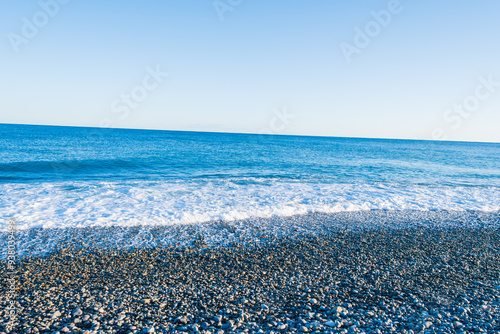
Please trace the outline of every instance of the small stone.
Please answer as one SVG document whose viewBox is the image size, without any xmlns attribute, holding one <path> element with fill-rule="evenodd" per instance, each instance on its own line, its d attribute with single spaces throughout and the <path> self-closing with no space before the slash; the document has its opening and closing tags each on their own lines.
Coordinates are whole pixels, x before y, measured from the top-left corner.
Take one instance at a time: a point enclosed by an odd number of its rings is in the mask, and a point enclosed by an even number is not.
<svg viewBox="0 0 500 334">
<path fill-rule="evenodd" d="M 342 313 L 344 310 L 345 309 L 339 306 L 337 306 L 333 308 L 333 312 L 338 313 Z"/>
<path fill-rule="evenodd" d="M 78 308 L 76 309 L 72 312 L 73 317 L 79 316 L 83 314 L 82 310 Z"/>
<path fill-rule="evenodd" d="M 155 333 L 155 328 L 153 327 L 149 328 L 147 328 L 143 329 L 143 333 L 146 334 L 151 333 Z"/>
<path fill-rule="evenodd" d="M 309 300 L 309 303 L 313 304 L 317 304 L 318 303 L 317 299 L 313 298 Z"/>
<path fill-rule="evenodd" d="M 232 327 L 234 322 L 231 320 L 230 320 L 220 328 L 225 329 Z"/>
<path fill-rule="evenodd" d="M 146 304 L 150 304 L 151 300 L 149 299 L 144 299 L 143 298 L 142 303 Z"/>
<path fill-rule="evenodd" d="M 61 332 L 68 333 L 66 332 L 70 332 L 70 329 L 67 327 L 65 327 L 61 329 Z"/>
<path fill-rule="evenodd" d="M 183 316 L 180 316 L 174 320 L 176 321 L 174 322 L 186 325 L 188 322 L 188 321 L 187 317 Z"/>
<path fill-rule="evenodd" d="M 263 304 L 262 303 L 261 308 L 263 311 L 268 311 L 269 309 L 269 307 L 267 305 Z"/>
<path fill-rule="evenodd" d="M 333 328 L 337 327 L 337 323 L 332 321 L 327 321 L 325 324 L 326 326 L 333 327 Z"/>
<path fill-rule="evenodd" d="M 61 316 L 61 313 L 59 311 L 55 311 L 52 315 L 52 319 L 56 318 Z"/>
</svg>

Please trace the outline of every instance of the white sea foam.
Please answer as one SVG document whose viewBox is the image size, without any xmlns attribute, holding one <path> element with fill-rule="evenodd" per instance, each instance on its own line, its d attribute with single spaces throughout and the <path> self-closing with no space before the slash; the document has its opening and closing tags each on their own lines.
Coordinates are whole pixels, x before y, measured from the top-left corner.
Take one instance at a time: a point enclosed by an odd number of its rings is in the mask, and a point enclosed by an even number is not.
<svg viewBox="0 0 500 334">
<path fill-rule="evenodd" d="M 326 214 L 319 213 L 287 217 L 255 218 L 231 221 L 213 221 L 205 223 L 161 226 L 153 226 L 77 228 L 33 229 L 17 231 L 14 235 L 18 258 L 35 257 L 47 255 L 55 251 L 64 249 L 79 252 L 102 250 L 126 250 L 158 248 L 181 249 L 187 246 L 206 248 L 222 247 L 237 244 L 247 246 L 269 244 L 281 239 L 294 239 L 311 236 L 381 229 L 413 229 L 430 228 L 438 230 L 443 229 L 473 229 L 477 228 L 494 229 L 500 228 L 500 212 L 491 213 L 472 211 L 399 211 L 373 210 L 369 211 L 343 212 Z M 7 245 L 11 238 L 11 233 L 0 233 L 0 261 L 7 258 L 9 249 Z"/>
<path fill-rule="evenodd" d="M 25 184 L 0 184 L 0 208 L 2 216 L 16 218 L 18 229 L 25 230 L 36 228 L 69 228 L 152 225 L 168 226 L 179 224 L 194 224 L 217 220 L 232 221 L 259 217 L 290 216 L 311 213 L 330 213 L 350 211 L 383 210 L 410 210 L 425 211 L 434 210 L 495 212 L 500 210 L 500 193 L 497 187 L 458 187 L 382 184 L 315 183 L 280 181 L 266 179 L 246 178 L 247 179 L 145 182 L 72 182 Z M 7 231 L 7 220 L 2 220 L 0 231 Z"/>
</svg>

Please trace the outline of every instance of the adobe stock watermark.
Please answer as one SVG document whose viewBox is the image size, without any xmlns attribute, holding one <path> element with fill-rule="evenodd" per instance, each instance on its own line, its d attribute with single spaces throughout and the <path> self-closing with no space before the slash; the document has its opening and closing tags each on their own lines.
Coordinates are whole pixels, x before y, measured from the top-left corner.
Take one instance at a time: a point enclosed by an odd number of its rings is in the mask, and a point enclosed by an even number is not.
<svg viewBox="0 0 500 334">
<path fill-rule="evenodd" d="M 15 306 L 16 288 L 17 285 L 16 280 L 17 270 L 16 266 L 17 258 L 17 238 L 16 240 L 17 224 L 13 218 L 8 221 L 7 237 L 6 264 L 7 268 L 6 273 L 8 285 L 8 290 L 7 294 L 8 304 L 6 308 L 7 314 L 9 320 L 7 326 L 8 327 L 12 327 L 16 319 L 17 313 L 16 304 Z"/>
<path fill-rule="evenodd" d="M 286 128 L 290 125 L 292 120 L 296 118 L 295 114 L 288 112 L 287 108 L 284 107 L 280 109 L 273 109 L 273 117 L 269 120 L 268 127 L 262 129 L 259 133 L 260 137 L 263 135 L 269 135 L 282 134 Z"/>
<path fill-rule="evenodd" d="M 394 17 L 402 13 L 403 11 L 403 7 L 400 0 L 390 0 L 386 8 L 379 11 L 373 11 L 370 13 L 373 19 L 365 23 L 364 27 L 355 26 L 354 29 L 355 34 L 352 43 L 341 42 L 339 46 L 344 57 L 349 65 L 352 61 L 352 56 L 359 54 L 370 45 L 373 39 L 380 35 L 384 28 L 388 27 L 392 21 Z"/>
<path fill-rule="evenodd" d="M 111 111 L 114 115 L 110 117 L 103 118 L 98 122 L 99 127 L 106 128 L 112 127 L 116 122 L 118 120 L 125 120 L 130 114 L 132 110 L 137 109 L 144 100 L 148 97 L 150 93 L 159 88 L 161 84 L 165 81 L 169 74 L 161 70 L 160 65 L 156 65 L 156 67 L 148 66 L 145 68 L 146 73 L 143 77 L 141 84 L 135 86 L 127 93 L 121 94 L 119 98 L 118 98 L 111 103 Z M 67 176 L 67 175 L 80 167 L 81 162 L 75 160 L 51 164 L 54 172 L 64 180 Z M 96 141 L 105 138 L 103 133 L 98 132 L 96 137 L 92 138 Z"/>
<path fill-rule="evenodd" d="M 62 5 L 68 4 L 71 0 L 39 0 L 37 3 L 40 8 L 40 10 L 36 12 L 30 17 L 21 17 L 22 24 L 19 33 L 11 32 L 6 35 L 15 53 L 19 53 L 22 46 L 26 45 L 39 34 L 41 29 L 49 23 L 51 19 L 58 15 Z"/>
<path fill-rule="evenodd" d="M 212 4 L 220 20 L 220 21 L 224 21 L 226 13 L 228 12 L 232 12 L 234 11 L 236 7 L 240 6 L 243 2 L 243 0 L 214 0 Z"/>
<path fill-rule="evenodd" d="M 478 77 L 479 82 L 474 89 L 474 93 L 466 97 L 460 102 L 454 104 L 452 108 L 446 110 L 443 114 L 443 119 L 446 124 L 446 127 L 435 128 L 432 133 L 432 140 L 446 140 L 448 131 L 459 129 L 465 119 L 469 118 L 472 114 L 480 109 L 482 103 L 488 99 L 500 89 L 500 81 L 495 81 L 492 74 L 486 77 L 482 76 Z"/>
<path fill-rule="evenodd" d="M 119 98 L 115 100 L 111 103 L 111 112 L 115 114 L 118 119 L 123 120 L 129 117 L 131 111 L 137 109 L 140 105 L 149 95 L 151 93 L 160 87 L 160 86 L 170 74 L 161 70 L 160 65 L 156 65 L 156 67 L 146 66 L 146 73 L 143 78 L 141 84 L 135 86 L 129 91 L 131 92 L 121 94 Z M 99 127 L 111 127 L 114 123 L 112 118 L 103 118 L 99 123 Z"/>
</svg>

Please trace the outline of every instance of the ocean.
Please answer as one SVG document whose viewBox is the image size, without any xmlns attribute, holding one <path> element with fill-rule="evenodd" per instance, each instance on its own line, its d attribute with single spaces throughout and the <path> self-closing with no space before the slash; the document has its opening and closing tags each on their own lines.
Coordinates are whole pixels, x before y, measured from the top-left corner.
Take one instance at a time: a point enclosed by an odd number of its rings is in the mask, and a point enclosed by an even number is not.
<svg viewBox="0 0 500 334">
<path fill-rule="evenodd" d="M 498 212 L 500 208 L 500 144 L 490 143 L 448 142 L 405 140 L 240 134 L 44 126 L 1 124 L 0 129 L 0 208 L 2 212 L 1 230 L 6 232 L 8 219 L 15 219 L 18 230 L 123 226 L 167 226 L 177 224 L 196 224 L 211 221 L 230 221 L 255 218 L 283 217 L 313 213 L 329 213 L 382 210 L 389 211 L 467 211 Z"/>
</svg>

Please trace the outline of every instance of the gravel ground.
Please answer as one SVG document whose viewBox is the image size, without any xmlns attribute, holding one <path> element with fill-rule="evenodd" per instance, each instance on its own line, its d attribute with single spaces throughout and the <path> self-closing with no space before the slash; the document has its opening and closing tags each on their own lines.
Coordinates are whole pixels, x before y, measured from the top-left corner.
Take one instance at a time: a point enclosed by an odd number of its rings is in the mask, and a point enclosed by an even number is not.
<svg viewBox="0 0 500 334">
<path fill-rule="evenodd" d="M 115 249 L 89 251 L 81 247 L 70 247 L 42 257 L 23 258 L 18 264 L 16 294 L 12 297 L 17 313 L 17 320 L 9 322 L 6 307 L 10 304 L 8 276 L 4 275 L 1 284 L 0 332 L 11 333 L 290 333 L 298 332 L 319 333 L 459 333 L 500 333 L 500 228 L 444 228 L 411 227 L 364 230 L 347 230 L 339 228 L 315 235 L 306 234 L 287 237 L 263 236 L 254 244 L 232 243 L 209 248 L 202 238 L 183 248 Z M 5 273 L 5 261 L 1 269 Z"/>
</svg>

